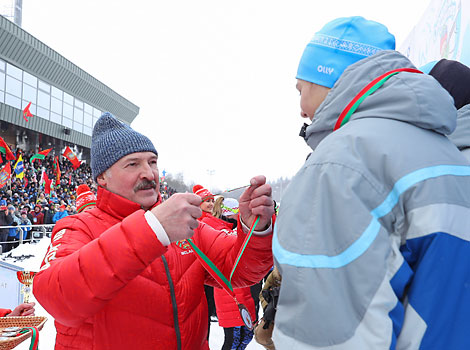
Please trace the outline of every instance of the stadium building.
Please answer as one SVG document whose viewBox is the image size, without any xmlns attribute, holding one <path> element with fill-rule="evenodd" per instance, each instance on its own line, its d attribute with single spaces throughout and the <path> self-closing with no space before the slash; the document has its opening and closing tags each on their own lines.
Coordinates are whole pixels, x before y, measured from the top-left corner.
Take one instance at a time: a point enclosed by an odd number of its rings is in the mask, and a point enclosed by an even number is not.
<svg viewBox="0 0 470 350">
<path fill-rule="evenodd" d="M 124 122 L 130 124 L 140 111 L 138 107 L 49 47 L 14 23 L 0 15 L 0 136 L 13 148 L 20 148 L 26 151 L 52 148 L 58 156 L 67 145 L 77 154 L 79 159 L 89 162 L 92 128 L 103 111 L 108 111 Z M 29 110 L 33 116 L 25 119 L 22 112 L 30 103 Z"/>
</svg>

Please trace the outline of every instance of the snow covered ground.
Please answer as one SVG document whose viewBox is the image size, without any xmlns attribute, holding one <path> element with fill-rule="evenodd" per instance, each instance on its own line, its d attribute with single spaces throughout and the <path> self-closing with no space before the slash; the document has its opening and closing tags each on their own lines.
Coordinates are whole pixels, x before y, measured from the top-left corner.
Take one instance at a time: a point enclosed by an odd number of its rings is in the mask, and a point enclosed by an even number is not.
<svg viewBox="0 0 470 350">
<path fill-rule="evenodd" d="M 5 262 L 22 267 L 26 270 L 34 271 L 38 271 L 43 258 L 50 243 L 50 239 L 45 237 L 37 243 L 33 244 L 24 244 L 11 251 L 12 257 L 31 256 L 28 258 L 23 260 L 19 260 L 16 258 L 6 258 L 4 257 L 10 253 L 1 254 L 0 257 Z M 36 315 L 41 316 L 47 316 L 48 320 L 40 334 L 40 350 L 53 350 L 55 342 L 55 329 L 53 319 L 32 296 L 32 301 L 36 302 Z M 212 322 L 211 325 L 209 344 L 211 350 L 216 350 L 221 349 L 224 341 L 224 335 L 223 328 L 220 327 L 217 322 Z M 251 341 L 246 350 L 265 349 L 253 340 Z M 21 350 L 25 350 L 29 349 L 30 341 L 26 340 L 14 349 Z"/>
</svg>

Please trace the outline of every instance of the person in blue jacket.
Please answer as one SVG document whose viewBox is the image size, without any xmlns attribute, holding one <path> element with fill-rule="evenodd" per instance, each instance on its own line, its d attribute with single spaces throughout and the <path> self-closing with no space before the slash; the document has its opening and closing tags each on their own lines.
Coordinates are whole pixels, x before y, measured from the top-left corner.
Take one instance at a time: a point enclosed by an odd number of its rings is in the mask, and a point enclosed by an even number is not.
<svg viewBox="0 0 470 350">
<path fill-rule="evenodd" d="M 24 226 L 26 226 L 21 228 L 23 231 L 23 240 L 26 240 L 28 232 L 31 230 L 31 222 L 27 216 L 27 214 L 28 214 L 26 210 L 22 210 L 20 220 L 21 224 L 19 225 Z M 18 231 L 17 235 L 17 239 L 19 239 L 19 235 L 20 233 Z"/>
<path fill-rule="evenodd" d="M 22 224 L 20 219 L 16 214 L 16 208 L 14 205 L 10 204 L 7 208 L 9 214 L 11 218 L 11 221 L 10 226 L 15 226 L 9 228 L 8 241 L 9 241 L 8 246 L 6 251 L 10 251 L 10 250 L 15 248 L 20 244 L 17 242 L 19 235 L 19 230 L 18 226 Z"/>
<path fill-rule="evenodd" d="M 65 205 L 61 205 L 59 208 L 59 211 L 54 214 L 53 218 L 53 222 L 54 224 L 61 219 L 67 216 L 68 216 L 68 212 L 64 209 L 66 209 Z"/>
<path fill-rule="evenodd" d="M 273 254 L 282 279 L 273 336 L 276 349 L 372 349 L 470 349 L 470 283 L 470 168 L 466 159 L 446 136 L 455 131 L 457 114 L 452 98 L 434 78 L 420 71 L 404 56 L 395 50 L 395 39 L 382 24 L 359 17 L 334 19 L 316 33 L 304 50 L 297 72 L 297 88 L 300 93 L 301 116 L 312 123 L 303 127 L 301 134 L 313 151 L 291 182 L 283 197 L 273 239 Z"/>
</svg>

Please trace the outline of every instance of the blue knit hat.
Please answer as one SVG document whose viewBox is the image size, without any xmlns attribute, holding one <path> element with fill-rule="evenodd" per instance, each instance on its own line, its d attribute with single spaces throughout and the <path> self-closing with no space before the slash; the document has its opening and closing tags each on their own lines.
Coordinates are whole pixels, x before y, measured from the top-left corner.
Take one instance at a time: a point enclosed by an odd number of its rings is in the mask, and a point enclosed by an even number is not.
<svg viewBox="0 0 470 350">
<path fill-rule="evenodd" d="M 301 58 L 296 78 L 317 84 L 325 87 L 332 88 L 346 68 L 352 64 L 362 59 L 372 55 L 382 50 L 395 50 L 395 37 L 389 33 L 387 28 L 383 25 L 374 21 L 367 20 L 359 16 L 354 17 L 338 18 L 328 23 L 318 32 L 314 36 L 307 45 Z"/>
<path fill-rule="evenodd" d="M 98 176 L 104 172 L 124 156 L 137 152 L 152 152 L 158 154 L 152 142 L 145 136 L 137 132 L 127 125 L 121 122 L 117 119 L 109 112 L 105 112 L 98 120 L 95 125 L 92 133 L 91 156 L 91 166 L 93 179 L 96 181 Z"/>
</svg>

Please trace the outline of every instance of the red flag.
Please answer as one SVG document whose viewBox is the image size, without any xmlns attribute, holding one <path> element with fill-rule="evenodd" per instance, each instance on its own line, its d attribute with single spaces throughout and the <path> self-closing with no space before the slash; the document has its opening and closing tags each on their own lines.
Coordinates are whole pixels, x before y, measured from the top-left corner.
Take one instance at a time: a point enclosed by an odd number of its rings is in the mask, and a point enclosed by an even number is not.
<svg viewBox="0 0 470 350">
<path fill-rule="evenodd" d="M 59 162 L 58 156 L 56 156 L 54 162 L 54 167 L 56 175 L 56 179 L 55 184 L 56 186 L 60 184 L 60 180 L 61 174 Z"/>
<path fill-rule="evenodd" d="M 61 154 L 71 162 L 74 169 L 75 170 L 80 166 L 81 162 L 72 151 L 68 146 L 67 146 L 63 154 Z"/>
<path fill-rule="evenodd" d="M 16 158 L 14 154 L 11 151 L 4 139 L 0 137 L 0 152 L 5 154 L 7 160 L 16 160 Z"/>
<path fill-rule="evenodd" d="M 30 121 L 26 118 L 30 117 L 34 117 L 33 116 L 29 109 L 31 105 L 31 103 L 30 101 L 28 105 L 27 105 L 23 111 L 23 117 L 27 122 Z"/>
<path fill-rule="evenodd" d="M 24 176 L 24 187 L 26 188 L 27 187 L 29 182 L 26 176 Z"/>
<path fill-rule="evenodd" d="M 46 171 L 45 173 L 44 171 L 43 178 L 44 176 L 45 186 L 45 192 L 46 194 L 50 194 L 51 188 L 51 184 L 52 180 L 48 178 Z"/>
<path fill-rule="evenodd" d="M 30 158 L 30 162 L 33 163 L 35 159 L 38 159 L 43 160 L 49 153 L 52 149 L 52 148 L 41 151 L 38 151 L 38 153 L 34 155 Z"/>
<path fill-rule="evenodd" d="M 0 170 L 0 188 L 6 185 L 11 176 L 11 167 L 9 162 L 7 162 L 5 166 Z"/>
</svg>

